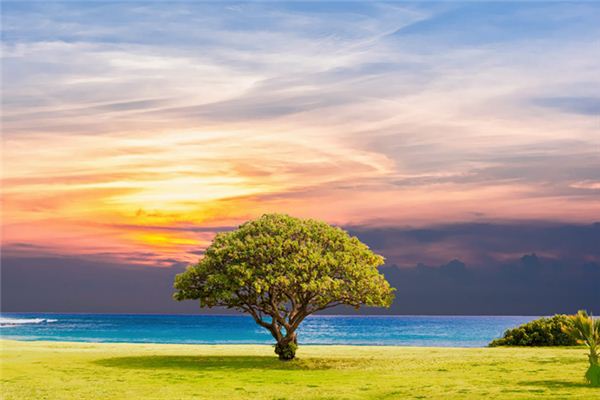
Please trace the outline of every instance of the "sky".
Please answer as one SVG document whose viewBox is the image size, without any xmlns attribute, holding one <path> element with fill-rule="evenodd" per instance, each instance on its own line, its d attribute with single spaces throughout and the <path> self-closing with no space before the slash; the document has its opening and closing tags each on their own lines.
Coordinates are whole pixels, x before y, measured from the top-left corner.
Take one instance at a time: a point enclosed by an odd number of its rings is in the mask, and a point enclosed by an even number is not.
<svg viewBox="0 0 600 400">
<path fill-rule="evenodd" d="M 4 309 L 64 311 L 147 310 L 128 306 L 157 290 L 157 275 L 168 277 L 155 310 L 179 311 L 169 300 L 172 275 L 199 259 L 215 234 L 265 213 L 278 212 L 319 219 L 347 228 L 387 258 L 388 275 L 401 282 L 420 284 L 434 278 L 420 274 L 419 266 L 434 272 L 449 293 L 466 293 L 443 274 L 454 274 L 465 284 L 487 287 L 501 298 L 514 287 L 514 279 L 539 264 L 538 273 L 555 280 L 532 279 L 543 299 L 556 293 L 555 283 L 571 294 L 583 289 L 600 271 L 600 33 L 600 4 L 592 2 L 348 2 L 74 2 L 2 2 L 2 280 Z M 528 308 L 526 298 L 493 308 L 494 300 L 483 300 L 481 311 L 459 302 L 443 312 L 498 312 L 550 312 L 551 302 Z M 435 312 L 432 307 L 405 306 L 426 300 L 400 296 L 397 312 Z M 600 303 L 600 293 L 592 297 L 570 298 L 568 308 Z M 113 294 L 124 278 L 128 300 L 98 301 Z M 82 288 L 78 295 L 57 294 L 61 285 Z M 465 277 L 453 261 L 460 262 L 478 283 Z"/>
</svg>

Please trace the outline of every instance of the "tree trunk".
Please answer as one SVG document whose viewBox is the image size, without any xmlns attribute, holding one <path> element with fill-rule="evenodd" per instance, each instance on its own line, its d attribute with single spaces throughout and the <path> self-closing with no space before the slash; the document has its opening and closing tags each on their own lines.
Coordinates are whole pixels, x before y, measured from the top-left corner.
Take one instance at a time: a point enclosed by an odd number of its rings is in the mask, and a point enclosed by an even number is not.
<svg viewBox="0 0 600 400">
<path fill-rule="evenodd" d="M 599 357 L 595 349 L 595 348 L 590 349 L 589 361 L 590 365 L 585 375 L 586 381 L 593 386 L 600 386 L 600 363 Z"/>
<path fill-rule="evenodd" d="M 275 348 L 275 352 L 279 357 L 280 361 L 289 361 L 295 358 L 295 355 L 297 347 L 297 337 L 295 332 L 291 332 L 276 343 Z"/>
</svg>

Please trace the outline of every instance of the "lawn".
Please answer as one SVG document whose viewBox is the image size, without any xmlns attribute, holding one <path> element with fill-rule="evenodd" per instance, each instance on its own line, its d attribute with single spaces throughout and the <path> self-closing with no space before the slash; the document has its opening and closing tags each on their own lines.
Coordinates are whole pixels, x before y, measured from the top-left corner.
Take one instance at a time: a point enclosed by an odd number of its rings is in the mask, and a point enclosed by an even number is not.
<svg viewBox="0 0 600 400">
<path fill-rule="evenodd" d="M 308 399 L 405 399 L 409 398 L 470 399 L 600 398 L 600 389 L 588 387 L 581 378 L 587 366 L 586 351 L 582 348 L 482 348 L 472 349 L 450 348 L 321 346 L 301 346 L 296 361 L 285 363 L 278 361 L 270 346 L 245 345 L 90 344 L 86 343 L 22 342 L 3 340 L 1 358 L 2 400 L 49 399 Z"/>
</svg>

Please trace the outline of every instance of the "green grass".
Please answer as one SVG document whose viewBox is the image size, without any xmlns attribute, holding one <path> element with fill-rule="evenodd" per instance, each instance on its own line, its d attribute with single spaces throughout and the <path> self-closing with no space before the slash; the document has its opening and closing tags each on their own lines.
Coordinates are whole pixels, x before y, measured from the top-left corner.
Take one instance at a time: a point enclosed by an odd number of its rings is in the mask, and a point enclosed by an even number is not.
<svg viewBox="0 0 600 400">
<path fill-rule="evenodd" d="M 600 398 L 600 389 L 587 386 L 582 379 L 587 366 L 586 351 L 582 348 L 486 348 L 470 349 L 448 348 L 319 346 L 301 346 L 296 361 L 285 363 L 278 361 L 270 346 L 236 345 L 215 345 L 99 344 L 76 343 L 22 342 L 2 340 L 1 347 L 2 400 L 49 399 L 308 399 L 453 399 L 473 399 Z"/>
</svg>

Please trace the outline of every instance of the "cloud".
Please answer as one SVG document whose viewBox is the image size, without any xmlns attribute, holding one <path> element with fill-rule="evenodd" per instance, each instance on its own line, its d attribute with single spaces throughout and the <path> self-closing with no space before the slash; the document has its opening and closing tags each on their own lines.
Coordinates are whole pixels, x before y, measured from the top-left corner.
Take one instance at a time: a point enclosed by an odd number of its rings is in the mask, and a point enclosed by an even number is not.
<svg viewBox="0 0 600 400">
<path fill-rule="evenodd" d="M 588 224 L 569 224 L 554 222 L 515 222 L 475 223 L 460 223 L 417 228 L 405 227 L 394 227 L 382 228 L 365 226 L 361 227 L 349 227 L 350 231 L 368 244 L 373 249 L 386 256 L 387 263 L 407 267 L 422 263 L 433 265 L 445 263 L 449 259 L 456 258 L 466 262 L 472 268 L 483 266 L 497 266 L 509 260 L 519 257 L 523 254 L 534 253 L 549 260 L 560 260 L 565 263 L 582 264 L 589 262 L 600 263 L 600 249 L 597 245 L 600 241 L 600 223 Z"/>
<path fill-rule="evenodd" d="M 190 252 L 203 251 L 213 227 L 230 227 L 266 212 L 286 212 L 342 225 L 361 224 L 430 226 L 437 223 L 509 220 L 556 220 L 579 223 L 595 218 L 600 211 L 595 185 L 600 179 L 600 140 L 595 107 L 599 65 L 596 48 L 598 6 L 594 4 L 456 4 L 343 3 L 335 4 L 246 3 L 237 5 L 213 3 L 30 3 L 7 3 L 3 13 L 3 37 L 4 243 L 49 244 L 57 254 L 166 252 L 165 259 L 191 260 Z M 441 243 L 437 263 L 458 243 Z"/>
<path fill-rule="evenodd" d="M 390 36 L 397 40 L 409 37 L 428 38 L 427 42 L 435 46 L 440 44 L 460 47 L 465 46 L 481 46 L 506 42 L 513 44 L 527 41 L 542 40 L 557 33 L 557 24 L 563 24 L 561 34 L 577 38 L 582 30 L 597 30 L 590 15 L 598 15 L 598 8 L 592 4 L 573 4 L 566 7 L 562 4 L 556 3 L 545 4 L 534 2 L 521 3 L 517 6 L 505 2 L 489 3 L 466 2 L 459 4 L 439 4 L 435 6 L 437 12 L 432 17 L 401 28 L 396 31 Z"/>
<path fill-rule="evenodd" d="M 28 257 L 18 258 L 2 256 L 2 299 L 3 311 L 103 312 L 126 313 L 130 312 L 153 313 L 195 313 L 198 306 L 194 303 L 177 303 L 171 298 L 174 275 L 183 271 L 183 267 L 161 268 L 145 267 L 129 263 L 120 264 L 111 262 L 68 257 Z"/>
<path fill-rule="evenodd" d="M 454 224 L 419 228 L 397 227 L 393 228 L 351 227 L 351 232 L 387 259 L 382 271 L 397 290 L 397 298 L 391 309 L 363 309 L 363 313 L 424 314 L 510 314 L 543 315 L 561 312 L 573 312 L 582 307 L 597 313 L 596 305 L 600 304 L 600 292 L 595 288 L 600 277 L 600 223 L 584 225 L 546 222 Z M 107 312 L 163 312 L 186 313 L 198 311 L 195 302 L 175 303 L 171 299 L 173 277 L 204 253 L 201 249 L 190 251 L 193 261 L 185 263 L 162 252 L 100 252 L 76 255 L 67 255 L 30 243 L 18 243 L 2 249 L 2 302 L 4 311 Z M 338 308 L 333 313 L 354 313 L 352 309 Z M 192 225 L 183 229 L 195 230 Z"/>
<path fill-rule="evenodd" d="M 237 226 L 205 226 L 183 225 L 175 226 L 153 225 L 113 225 L 112 227 L 116 228 L 131 229 L 135 230 L 138 229 L 154 230 L 165 231 L 182 231 L 187 232 L 210 233 L 214 233 L 231 231 L 237 228 Z"/>
<path fill-rule="evenodd" d="M 532 255 L 526 255 L 492 267 L 484 265 L 473 268 L 456 259 L 436 267 L 420 264 L 416 267 L 402 268 L 387 266 L 381 269 L 392 285 L 397 288 L 396 300 L 390 309 L 361 309 L 361 313 L 365 314 L 503 315 L 548 315 L 556 313 L 571 313 L 579 309 L 586 309 L 597 314 L 600 294 L 596 288 L 600 275 L 600 264 L 596 262 L 578 264 L 557 260 L 551 260 Z M 65 257 L 16 257 L 3 255 L 2 304 L 5 312 L 28 312 L 173 313 L 224 313 L 227 309 L 199 310 L 196 302 L 176 302 L 172 300 L 172 284 L 175 274 L 183 271 L 183 265 L 166 268 L 154 268 L 133 263 L 116 263 L 105 260 Z M 336 314 L 356 314 L 352 308 L 339 307 L 328 312 Z"/>
<path fill-rule="evenodd" d="M 600 301 L 600 293 L 596 288 L 596 283 L 600 278 L 600 263 L 596 262 L 574 264 L 567 261 L 543 259 L 534 255 L 525 255 L 519 259 L 508 260 L 503 264 L 495 266 L 466 266 L 457 260 L 438 266 L 427 266 L 422 264 L 416 267 L 406 268 L 387 267 L 382 270 L 390 282 L 397 289 L 396 300 L 390 310 L 371 310 L 376 313 L 454 315 L 458 314 L 477 315 L 551 315 L 557 313 L 573 313 L 582 308 L 597 314 Z"/>
<path fill-rule="evenodd" d="M 534 103 L 541 106 L 556 109 L 561 111 L 579 114 L 596 116 L 600 115 L 600 97 L 550 97 L 548 98 L 543 98 L 535 99 Z"/>
</svg>

